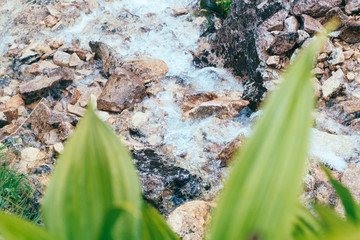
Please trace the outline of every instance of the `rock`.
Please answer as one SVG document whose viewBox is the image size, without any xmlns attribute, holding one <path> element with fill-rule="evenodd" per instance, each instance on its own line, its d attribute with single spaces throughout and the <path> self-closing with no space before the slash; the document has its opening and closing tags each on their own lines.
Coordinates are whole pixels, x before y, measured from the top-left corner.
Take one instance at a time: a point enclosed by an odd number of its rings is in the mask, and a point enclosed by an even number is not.
<svg viewBox="0 0 360 240">
<path fill-rule="evenodd" d="M 204 201 L 191 201 L 182 205 L 174 210 L 167 218 L 167 222 L 172 230 L 183 240 L 203 240 L 206 228 L 206 227 L 209 222 L 211 216 L 210 215 L 211 205 Z"/>
<path fill-rule="evenodd" d="M 344 53 L 345 60 L 347 60 L 351 58 L 354 54 L 354 50 L 351 49 L 342 53 Z"/>
<path fill-rule="evenodd" d="M 287 18 L 284 23 L 285 24 L 284 29 L 285 32 L 292 32 L 294 33 L 298 31 L 300 26 L 299 22 L 298 21 L 295 16 L 291 16 Z"/>
<path fill-rule="evenodd" d="M 49 46 L 53 49 L 57 49 L 63 45 L 64 43 L 64 38 L 62 37 L 54 37 L 56 38 L 52 38 L 49 42 Z"/>
<path fill-rule="evenodd" d="M 144 84 L 137 76 L 127 70 L 123 69 L 122 71 L 118 70 L 117 75 L 111 75 L 106 84 L 103 91 L 97 100 L 98 108 L 105 111 L 120 112 L 126 109 L 132 109 L 135 103 L 140 103 L 146 94 Z"/>
<path fill-rule="evenodd" d="M 145 82 L 149 82 L 150 81 L 159 79 L 163 76 L 168 73 L 168 67 L 166 63 L 162 60 L 158 59 L 153 59 L 146 57 L 139 57 L 141 58 L 130 60 L 124 60 L 123 67 L 131 72 L 135 73 L 139 78 Z"/>
<path fill-rule="evenodd" d="M 55 128 L 59 126 L 62 123 L 68 122 L 69 123 L 76 124 L 79 120 L 79 118 L 73 114 L 56 111 L 54 110 L 55 111 L 51 111 L 46 120 L 48 124 Z"/>
<path fill-rule="evenodd" d="M 345 113 L 350 114 L 355 113 L 360 111 L 360 101 L 358 100 L 351 100 L 347 101 L 341 102 L 341 104 Z"/>
<path fill-rule="evenodd" d="M 21 152 L 21 160 L 19 166 L 19 172 L 26 174 L 27 174 L 31 173 L 33 169 L 40 166 L 42 162 L 46 158 L 46 154 L 45 153 L 40 151 L 38 148 L 29 147 L 24 149 Z"/>
<path fill-rule="evenodd" d="M 351 43 L 356 43 L 360 42 L 360 21 L 356 21 L 358 22 L 348 22 L 345 26 L 341 31 L 339 37 L 346 42 Z"/>
<path fill-rule="evenodd" d="M 297 44 L 302 45 L 310 36 L 306 31 L 302 30 L 298 30 L 296 33 L 297 37 L 296 42 Z"/>
<path fill-rule="evenodd" d="M 179 16 L 188 14 L 188 10 L 185 7 L 181 6 L 174 6 L 172 9 L 174 17 L 175 16 Z"/>
<path fill-rule="evenodd" d="M 321 23 L 317 20 L 313 18 L 308 15 L 302 14 L 301 17 L 302 20 L 304 25 L 304 30 L 310 34 L 315 34 L 313 33 L 321 32 L 323 29 L 323 27 Z"/>
<path fill-rule="evenodd" d="M 355 78 L 355 76 L 353 72 L 348 72 L 346 76 L 347 76 L 348 81 L 353 81 Z"/>
<path fill-rule="evenodd" d="M 269 49 L 268 50 L 269 53 L 275 55 L 280 55 L 285 53 L 292 49 L 295 46 L 296 42 L 296 34 L 294 33 L 287 32 L 283 32 L 275 36 L 275 37 Z"/>
<path fill-rule="evenodd" d="M 70 67 L 75 67 L 79 65 L 83 64 L 83 62 L 78 56 L 76 53 L 75 53 L 71 54 L 71 55 L 69 59 L 69 63 L 68 63 Z"/>
<path fill-rule="evenodd" d="M 69 66 L 70 58 L 71 55 L 62 51 L 56 51 L 56 52 L 53 58 L 54 63 L 59 66 Z"/>
<path fill-rule="evenodd" d="M 10 123 L 14 120 L 18 118 L 18 109 L 13 107 L 9 107 L 11 108 L 6 108 L 3 112 L 3 113 L 6 117 L 7 121 Z"/>
<path fill-rule="evenodd" d="M 25 106 L 25 102 L 24 101 L 21 97 L 20 95 L 16 95 L 12 97 L 11 98 L 6 104 L 5 107 L 8 108 L 16 108 L 16 109 L 20 107 L 21 106 Z"/>
<path fill-rule="evenodd" d="M 353 162 L 351 162 L 347 167 L 342 176 L 341 181 L 350 191 L 352 194 L 356 202 L 360 203 L 360 169 L 359 165 Z"/>
<path fill-rule="evenodd" d="M 360 11 L 360 0 L 346 0 L 346 4 L 345 9 L 346 13 L 351 14 L 351 13 Z"/>
<path fill-rule="evenodd" d="M 236 150 L 237 149 L 242 145 L 245 139 L 245 137 L 243 133 L 241 133 L 233 140 L 229 143 L 224 146 L 219 153 L 216 158 L 216 159 L 221 161 L 220 167 L 228 166 L 231 160 L 232 156 Z"/>
<path fill-rule="evenodd" d="M 191 118 L 196 119 L 200 118 L 201 119 L 206 118 L 213 115 L 219 118 L 223 119 L 234 118 L 237 114 L 238 116 L 239 112 L 249 104 L 249 102 L 245 100 L 236 100 L 225 98 L 219 98 L 214 100 L 206 102 L 205 102 L 194 108 L 184 113 L 183 118 Z"/>
<path fill-rule="evenodd" d="M 2 128 L 3 127 L 9 123 L 4 113 L 0 111 L 0 128 Z"/>
<path fill-rule="evenodd" d="M 67 104 L 67 112 L 71 113 L 80 117 L 84 116 L 86 109 L 81 107 L 77 105 Z"/>
<path fill-rule="evenodd" d="M 178 206 L 186 201 L 193 199 L 199 195 L 204 187 L 201 179 L 192 174 L 188 171 L 184 169 L 171 164 L 171 160 L 166 158 L 164 155 L 160 155 L 149 149 L 143 149 L 139 150 L 133 150 L 132 154 L 134 158 L 134 162 L 137 167 L 140 179 L 142 183 L 142 188 L 145 199 L 149 202 L 161 212 L 166 215 Z"/>
<path fill-rule="evenodd" d="M 190 94 L 186 94 L 184 95 L 182 108 L 184 112 L 188 111 L 201 104 L 201 103 L 210 101 L 215 99 L 218 98 L 217 94 L 216 94 L 212 92 L 197 92 L 199 93 Z"/>
<path fill-rule="evenodd" d="M 70 122 L 63 122 L 61 123 L 60 123 L 58 128 L 59 134 L 59 139 L 63 141 L 64 141 L 69 138 L 72 134 L 75 128 Z"/>
<path fill-rule="evenodd" d="M 283 9 L 276 13 L 272 16 L 263 22 L 259 27 L 263 28 L 270 32 L 271 31 L 279 31 L 283 30 L 283 25 L 285 20 L 288 15 L 288 11 L 287 11 Z"/>
<path fill-rule="evenodd" d="M 46 26 L 51 28 L 51 27 L 55 26 L 58 22 L 57 18 L 51 15 L 47 15 L 49 16 L 45 17 L 44 21 Z"/>
<path fill-rule="evenodd" d="M 269 56 L 268 52 L 267 51 L 270 47 L 274 40 L 274 36 L 269 32 L 263 28 L 256 28 L 254 31 L 254 36 L 255 40 L 256 52 L 260 61 L 266 61 L 266 60 Z"/>
<path fill-rule="evenodd" d="M 322 62 L 328 59 L 328 57 L 327 53 L 322 53 L 318 56 L 317 60 L 321 62 Z"/>
<path fill-rule="evenodd" d="M 137 112 L 131 117 L 130 122 L 130 127 L 135 129 L 140 128 L 145 124 L 147 124 L 149 120 L 150 116 L 150 113 L 148 111 L 145 113 L 141 112 Z"/>
<path fill-rule="evenodd" d="M 284 1 L 277 0 L 261 4 L 257 1 L 253 1 L 233 0 L 232 3 L 231 9 L 221 28 L 217 31 L 215 36 L 211 42 L 212 47 L 216 55 L 224 59 L 224 66 L 233 69 L 235 75 L 242 77 L 247 77 L 249 80 L 245 82 L 244 91 L 244 99 L 249 100 L 251 109 L 256 109 L 260 103 L 265 89 L 263 86 L 261 76 L 256 70 L 261 60 L 257 53 L 256 42 L 254 34 L 255 29 L 257 29 L 261 23 L 268 19 L 281 10 L 286 9 L 284 5 Z"/>
<path fill-rule="evenodd" d="M 345 15 L 343 11 L 338 7 L 337 7 L 328 11 L 325 16 L 321 21 L 322 24 L 326 24 L 328 22 L 332 19 L 335 18 L 339 21 L 340 25 L 340 27 L 344 26 L 349 21 L 349 17 Z"/>
<path fill-rule="evenodd" d="M 59 143 L 54 144 L 54 150 L 57 154 L 61 154 L 62 153 L 64 149 L 64 145 L 63 144 L 59 142 Z"/>
<path fill-rule="evenodd" d="M 332 76 L 325 81 L 322 86 L 323 97 L 325 100 L 329 100 L 332 95 L 333 97 L 333 95 L 341 90 L 343 86 L 342 82 L 343 78 L 344 77 L 340 75 L 342 74 L 338 74 Z"/>
<path fill-rule="evenodd" d="M 46 55 L 47 56 L 51 54 L 52 50 L 49 46 L 49 45 L 44 42 L 41 42 L 36 45 L 35 50 L 40 56 Z"/>
<path fill-rule="evenodd" d="M 102 93 L 102 89 L 98 83 L 96 82 L 94 82 L 88 85 L 81 85 L 77 86 L 76 90 L 79 95 L 76 101 L 75 101 L 71 103 L 75 105 L 77 103 L 82 107 L 86 107 L 90 100 L 91 96 L 92 95 L 93 95 L 98 98 L 101 94 Z"/>
<path fill-rule="evenodd" d="M 270 66 L 274 67 L 278 67 L 280 62 L 280 57 L 278 56 L 270 56 L 266 62 L 267 65 Z"/>
<path fill-rule="evenodd" d="M 337 48 L 335 48 L 330 55 L 328 59 L 329 64 L 334 65 L 340 64 L 344 62 L 345 61 L 345 57 L 343 52 L 341 48 L 339 47 Z"/>
<path fill-rule="evenodd" d="M 43 140 L 44 143 L 48 145 L 52 145 L 57 143 L 60 142 L 59 135 L 58 136 L 58 131 L 57 129 L 54 129 L 50 130 L 51 131 L 45 133 L 42 140 Z"/>
<path fill-rule="evenodd" d="M 54 69 L 60 67 L 56 65 L 49 61 L 42 61 L 40 62 L 34 63 L 32 64 L 30 69 L 29 72 L 31 74 L 37 75 L 43 73 L 52 69 Z"/>
<path fill-rule="evenodd" d="M 49 107 L 45 104 L 41 102 L 37 105 L 37 106 L 33 111 L 31 116 L 28 121 L 28 122 L 31 126 L 31 128 L 41 141 L 42 140 L 43 140 L 45 133 L 49 132 L 52 128 L 48 121 L 47 121 L 51 113 L 51 111 Z"/>
<path fill-rule="evenodd" d="M 334 49 L 334 47 L 331 41 L 327 38 L 324 43 L 320 51 L 322 53 L 324 53 L 331 54 Z"/>
<path fill-rule="evenodd" d="M 292 9 L 291 10 L 294 15 L 299 16 L 303 14 L 305 14 L 309 15 L 313 17 L 321 17 L 325 15 L 329 10 L 335 7 L 337 7 L 341 4 L 342 0 L 294 0 L 296 1 L 292 1 L 291 7 Z"/>
</svg>

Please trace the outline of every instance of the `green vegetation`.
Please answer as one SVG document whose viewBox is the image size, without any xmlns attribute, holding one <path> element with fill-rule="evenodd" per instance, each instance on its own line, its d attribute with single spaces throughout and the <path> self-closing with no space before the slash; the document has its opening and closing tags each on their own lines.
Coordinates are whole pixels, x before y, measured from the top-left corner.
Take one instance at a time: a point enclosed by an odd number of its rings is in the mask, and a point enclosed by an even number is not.
<svg viewBox="0 0 360 240">
<path fill-rule="evenodd" d="M 227 18 L 226 17 L 229 12 L 230 5 L 232 1 L 233 0 L 201 0 L 200 3 L 200 5 L 201 9 L 213 12 L 217 14 L 223 18 Z"/>
<path fill-rule="evenodd" d="M 316 217 L 298 203 L 301 178 L 304 171 L 312 109 L 314 104 L 310 79 L 313 60 L 324 39 L 319 36 L 307 49 L 298 54 L 296 59 L 284 76 L 284 81 L 265 103 L 264 112 L 251 139 L 234 157 L 232 171 L 223 191 L 209 230 L 208 238 L 216 240 L 262 239 L 360 239 L 359 225 L 360 221 L 360 212 L 349 191 L 329 176 L 332 183 L 345 206 L 346 219 L 339 218 L 333 209 L 315 205 Z M 43 209 L 45 228 L 39 227 L 19 218 L 5 214 L 0 214 L 0 231 L 9 240 L 31 240 L 106 239 L 147 240 L 178 239 L 157 211 L 148 206 L 142 199 L 139 182 L 129 154 L 109 127 L 99 119 L 90 106 L 70 140 L 66 144 L 64 152 L 60 157 L 49 187 L 44 198 Z"/>
<path fill-rule="evenodd" d="M 9 214 L 14 214 L 35 222 L 39 220 L 40 215 L 39 210 L 35 201 L 33 197 L 34 195 L 34 191 L 30 185 L 28 184 L 28 180 L 25 175 L 19 173 L 5 165 L 0 166 L 0 209 L 5 212 Z M 6 160 L 6 153 L 3 151 L 7 148 L 3 145 L 0 149 L 0 161 Z"/>
</svg>

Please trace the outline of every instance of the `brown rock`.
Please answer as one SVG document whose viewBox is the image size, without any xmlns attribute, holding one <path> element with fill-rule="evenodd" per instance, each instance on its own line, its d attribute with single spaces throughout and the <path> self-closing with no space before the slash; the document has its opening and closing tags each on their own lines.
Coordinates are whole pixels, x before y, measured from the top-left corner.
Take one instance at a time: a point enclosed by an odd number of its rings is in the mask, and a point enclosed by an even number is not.
<svg viewBox="0 0 360 240">
<path fill-rule="evenodd" d="M 85 108 L 83 108 L 77 105 L 67 104 L 67 110 L 68 112 L 76 115 L 80 117 L 82 117 L 85 113 L 86 109 L 85 111 Z"/>
<path fill-rule="evenodd" d="M 42 140 L 45 144 L 52 145 L 57 143 L 60 142 L 59 135 L 58 136 L 58 131 L 57 129 L 53 129 L 48 132 L 45 132 L 45 133 Z"/>
<path fill-rule="evenodd" d="M 296 43 L 296 33 L 282 32 L 275 37 L 269 49 L 268 50 L 269 53 L 273 55 L 280 55 L 292 49 Z"/>
<path fill-rule="evenodd" d="M 47 15 L 49 16 L 45 17 L 44 21 L 46 26 L 51 28 L 51 27 L 55 26 L 58 22 L 57 18 L 51 15 Z"/>
<path fill-rule="evenodd" d="M 121 75 L 123 71 L 122 68 L 122 62 L 121 58 L 117 52 L 105 43 L 93 41 L 90 41 L 89 44 L 90 47 L 95 54 L 95 56 L 99 57 L 102 61 L 103 65 L 103 69 L 106 76 L 109 76 L 115 74 L 119 74 Z M 117 73 L 118 69 L 120 71 Z"/>
<path fill-rule="evenodd" d="M 40 140 L 44 141 L 44 138 L 45 134 L 49 132 L 52 128 L 48 122 L 47 121 L 51 113 L 51 111 L 49 107 L 44 103 L 40 102 L 37 106 L 33 111 L 32 114 L 29 119 L 28 122 L 31 126 L 31 128 L 38 137 Z"/>
<path fill-rule="evenodd" d="M 242 133 L 238 136 L 232 141 L 222 148 L 220 152 L 217 156 L 217 160 L 220 160 L 221 162 L 220 166 L 225 167 L 223 166 L 228 166 L 231 160 L 232 156 L 235 152 L 243 143 L 245 139 L 245 137 L 243 133 Z"/>
<path fill-rule="evenodd" d="M 287 18 L 284 23 L 285 24 L 284 31 L 287 32 L 297 32 L 300 26 L 299 22 L 298 21 L 295 16 L 291 16 Z"/>
<path fill-rule="evenodd" d="M 59 142 L 59 143 L 54 144 L 54 150 L 57 154 L 61 154 L 63 152 L 64 148 L 64 147 L 63 143 Z"/>
<path fill-rule="evenodd" d="M 360 168 L 358 164 L 351 162 L 347 167 L 345 170 L 341 179 L 341 182 L 349 189 L 353 196 L 355 200 L 359 203 L 360 203 Z"/>
<path fill-rule="evenodd" d="M 332 75 L 334 76 L 332 76 L 325 81 L 324 82 L 322 86 L 323 97 L 325 100 L 329 100 L 331 96 L 332 96 L 341 90 L 343 86 L 342 82 L 344 77 L 344 76 L 341 70 L 338 70 L 337 72 Z"/>
<path fill-rule="evenodd" d="M 102 89 L 98 83 L 96 82 L 95 82 L 88 85 L 79 85 L 74 92 L 72 97 L 76 98 L 78 98 L 71 103 L 75 105 L 77 103 L 82 107 L 86 107 L 88 103 L 90 100 L 91 95 L 93 95 L 98 98 L 101 94 L 102 93 Z M 77 95 L 78 96 L 75 96 L 73 95 Z"/>
<path fill-rule="evenodd" d="M 3 136 L 10 135 L 17 131 L 18 129 L 21 131 L 25 129 L 23 128 L 19 128 L 21 129 L 18 128 L 20 127 L 15 124 L 11 123 L 11 124 L 6 125 L 2 128 L 0 130 L 1 135 Z"/>
<path fill-rule="evenodd" d="M 69 61 L 69 66 L 71 67 L 75 67 L 79 65 L 83 64 L 83 62 L 78 56 L 76 53 L 72 53 L 74 54 L 71 54 Z"/>
<path fill-rule="evenodd" d="M 182 205 L 174 210 L 167 218 L 167 222 L 176 234 L 177 233 L 180 238 L 184 240 L 202 240 L 204 236 L 206 227 L 210 219 L 210 215 L 211 205 L 204 201 L 191 201 Z"/>
<path fill-rule="evenodd" d="M 296 33 L 297 38 L 296 41 L 297 44 L 302 45 L 310 36 L 306 31 L 302 30 L 298 30 Z"/>
<path fill-rule="evenodd" d="M 351 100 L 347 101 L 341 102 L 341 104 L 345 113 L 350 114 L 355 113 L 360 111 L 360 100 Z"/>
<path fill-rule="evenodd" d="M 98 108 L 102 110 L 116 112 L 120 112 L 126 109 L 132 109 L 135 103 L 140 103 L 146 94 L 144 84 L 137 76 L 130 72 L 124 69 L 120 70 L 119 68 L 117 75 L 112 75 L 108 80 L 102 93 L 97 100 Z"/>
<path fill-rule="evenodd" d="M 280 57 L 278 56 L 271 56 L 267 59 L 266 63 L 268 66 L 277 67 L 279 66 L 280 61 Z"/>
<path fill-rule="evenodd" d="M 257 54 L 259 59 L 263 61 L 267 61 L 266 60 L 269 56 L 268 52 L 267 51 L 271 46 L 274 40 L 274 36 L 264 28 L 256 28 L 254 31 L 255 45 Z"/>
<path fill-rule="evenodd" d="M 173 12 L 173 16 L 179 16 L 188 14 L 188 10 L 185 7 L 181 6 L 175 6 L 175 8 L 174 6 L 172 10 Z"/>
<path fill-rule="evenodd" d="M 283 25 L 285 20 L 288 15 L 288 11 L 287 11 L 283 9 L 276 13 L 272 16 L 263 22 L 259 27 L 266 29 L 268 31 L 279 31 L 283 30 Z"/>
<path fill-rule="evenodd" d="M 123 66 L 126 69 L 136 74 L 140 79 L 146 81 L 144 82 L 149 82 L 149 81 L 158 79 L 160 78 L 168 72 L 168 67 L 166 63 L 162 60 L 158 59 L 154 59 L 143 57 L 142 58 L 131 60 L 125 60 Z"/>
<path fill-rule="evenodd" d="M 31 74 L 37 75 L 43 73 L 49 69 L 52 69 L 60 67 L 56 65 L 49 61 L 40 61 L 42 62 L 34 63 L 32 64 L 30 69 L 29 72 Z"/>
<path fill-rule="evenodd" d="M 59 136 L 60 140 L 62 140 L 64 141 L 71 136 L 75 128 L 71 123 L 67 122 L 64 122 L 60 123 L 58 128 L 59 132 Z"/>
<path fill-rule="evenodd" d="M 218 97 L 215 93 L 211 92 L 198 92 L 200 93 L 190 94 L 186 94 L 184 95 L 183 104 L 183 111 L 185 112 L 190 110 L 204 102 L 207 102 L 215 99 Z"/>
<path fill-rule="evenodd" d="M 80 119 L 76 116 L 72 114 L 56 111 L 51 111 L 46 120 L 48 124 L 55 128 L 59 126 L 62 123 L 68 122 L 69 123 L 76 124 L 79 120 Z"/>
<path fill-rule="evenodd" d="M 6 103 L 5 107 L 8 108 L 16 108 L 16 109 L 20 107 L 21 106 L 25 106 L 25 102 L 24 101 L 21 97 L 20 95 L 16 95 L 14 96 Z"/>
<path fill-rule="evenodd" d="M 313 34 L 319 32 L 323 30 L 323 27 L 319 21 L 307 15 L 304 14 L 302 15 L 301 16 L 304 26 L 304 30 L 310 34 Z"/>
<path fill-rule="evenodd" d="M 219 118 L 223 119 L 234 118 L 237 114 L 238 116 L 239 112 L 249 104 L 249 102 L 244 100 L 235 100 L 227 98 L 219 98 L 214 100 L 206 102 L 205 102 L 196 107 L 191 110 L 184 113 L 183 118 L 192 118 L 199 119 L 206 118 L 210 116 L 214 115 Z"/>
<path fill-rule="evenodd" d="M 345 26 L 341 31 L 339 37 L 346 42 L 351 43 L 355 43 L 360 42 L 360 21 L 356 21 L 358 22 L 348 22 Z"/>
<path fill-rule="evenodd" d="M 13 107 L 9 107 L 11 108 L 6 108 L 3 112 L 3 113 L 6 117 L 8 121 L 9 122 L 13 122 L 11 121 L 18 118 L 18 109 Z"/>
<path fill-rule="evenodd" d="M 325 15 L 329 10 L 335 7 L 337 7 L 341 4 L 342 0 L 299 0 L 295 1 L 292 1 L 292 12 L 294 15 L 299 16 L 303 14 L 305 14 L 309 15 L 313 17 L 321 17 Z"/>
<path fill-rule="evenodd" d="M 336 7 L 327 12 L 325 16 L 321 21 L 322 24 L 325 24 L 331 20 L 331 19 L 336 18 L 339 23 L 340 23 L 340 27 L 344 26 L 349 20 L 349 17 L 345 15 L 343 11 L 338 7 Z"/>
<path fill-rule="evenodd" d="M 49 46 L 53 49 L 57 49 L 63 45 L 64 43 L 64 38 L 62 37 L 55 37 L 57 38 L 52 38 L 49 43 Z"/>
<path fill-rule="evenodd" d="M 70 58 L 71 55 L 62 51 L 56 51 L 56 52 L 53 58 L 54 63 L 59 66 L 65 66 L 65 67 L 69 66 Z"/>
</svg>

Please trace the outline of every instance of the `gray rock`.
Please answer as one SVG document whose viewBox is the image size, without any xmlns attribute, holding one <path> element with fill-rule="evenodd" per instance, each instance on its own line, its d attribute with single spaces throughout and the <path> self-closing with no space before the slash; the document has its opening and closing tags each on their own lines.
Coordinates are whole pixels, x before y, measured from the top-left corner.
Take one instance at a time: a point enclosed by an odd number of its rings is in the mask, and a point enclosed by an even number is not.
<svg viewBox="0 0 360 240">
<path fill-rule="evenodd" d="M 360 21 L 356 21 L 358 22 L 348 22 L 345 26 L 341 31 L 339 37 L 346 42 L 351 43 L 355 43 L 360 42 Z"/>
<path fill-rule="evenodd" d="M 345 9 L 346 13 L 350 14 L 354 12 L 360 11 L 360 0 L 346 0 L 346 4 Z"/>
<path fill-rule="evenodd" d="M 278 0 L 272 1 L 271 3 L 259 0 L 251 1 L 233 0 L 231 6 L 230 11 L 221 29 L 218 30 L 211 44 L 217 56 L 218 56 L 225 60 L 224 65 L 233 69 L 235 75 L 248 78 L 249 79 L 245 84 L 244 98 L 250 101 L 250 106 L 253 110 L 259 105 L 265 90 L 260 74 L 256 70 L 261 60 L 257 54 L 256 41 L 254 34 L 254 30 L 263 22 L 271 17 L 278 12 L 285 9 L 284 1 Z"/>
<path fill-rule="evenodd" d="M 297 32 L 298 28 L 299 30 L 300 25 L 298 21 L 295 16 L 291 16 L 287 18 L 284 23 L 285 24 L 284 29 L 285 32 Z"/>
<path fill-rule="evenodd" d="M 343 52 L 341 48 L 339 47 L 337 48 L 335 48 L 330 55 L 328 59 L 329 64 L 334 65 L 340 64 L 344 62 L 345 61 L 345 57 Z"/>
<path fill-rule="evenodd" d="M 283 32 L 281 33 L 275 37 L 269 49 L 268 50 L 269 53 L 273 55 L 280 55 L 285 53 L 292 49 L 295 46 L 296 42 L 296 35 L 295 33 L 287 32 Z"/>
<path fill-rule="evenodd" d="M 120 112 L 126 109 L 132 109 L 135 103 L 140 103 L 146 94 L 144 83 L 134 74 L 130 72 L 123 69 L 122 70 L 118 69 L 116 75 L 111 75 L 108 80 L 106 84 L 102 93 L 97 100 L 98 108 L 102 110 L 114 112 Z"/>
<path fill-rule="evenodd" d="M 269 32 L 263 28 L 256 28 L 254 31 L 255 42 L 256 50 L 259 60 L 264 61 L 269 57 L 269 55 L 267 51 L 271 46 L 274 40 L 274 36 Z"/>
<path fill-rule="evenodd" d="M 342 0 L 294 0 L 291 5 L 292 9 L 292 13 L 297 16 L 299 16 L 303 14 L 305 14 L 309 15 L 313 17 L 321 17 L 325 15 L 327 11 L 335 7 L 337 7 L 341 4 Z"/>
<path fill-rule="evenodd" d="M 279 31 L 283 30 L 284 21 L 288 15 L 288 11 L 284 10 L 280 10 L 280 11 L 276 13 L 272 16 L 263 22 L 259 27 L 266 29 L 268 31 Z"/>
<path fill-rule="evenodd" d="M 323 30 L 323 27 L 321 23 L 317 20 L 313 18 L 308 15 L 304 14 L 302 14 L 301 17 L 302 20 L 304 25 L 304 30 L 310 34 L 313 34 L 319 32 Z"/>
<path fill-rule="evenodd" d="M 302 30 L 298 30 L 296 34 L 297 35 L 296 42 L 297 44 L 302 45 L 310 36 L 306 31 Z"/>
</svg>

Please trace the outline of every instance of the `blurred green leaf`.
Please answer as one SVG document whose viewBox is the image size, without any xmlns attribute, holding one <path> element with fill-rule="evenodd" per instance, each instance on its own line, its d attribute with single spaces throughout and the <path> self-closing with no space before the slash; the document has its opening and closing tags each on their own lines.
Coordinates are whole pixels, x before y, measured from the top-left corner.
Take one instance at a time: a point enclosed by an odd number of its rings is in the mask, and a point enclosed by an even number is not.
<svg viewBox="0 0 360 240">
<path fill-rule="evenodd" d="M 8 215 L 0 212 L 0 233 L 4 236 L 6 240 L 53 240 L 57 239 L 45 230 L 29 222 L 14 216 Z"/>
<path fill-rule="evenodd" d="M 341 200 L 344 207 L 347 219 L 352 221 L 355 223 L 359 223 L 359 208 L 355 202 L 349 190 L 345 187 L 339 182 L 337 181 L 332 177 L 330 172 L 325 166 L 321 165 L 322 168 L 328 177 L 337 194 Z"/>
<path fill-rule="evenodd" d="M 147 204 L 145 203 L 143 204 L 142 221 L 142 238 L 140 239 L 147 240 L 177 240 L 179 239 L 173 231 L 172 231 L 163 218 L 157 211 Z"/>
<path fill-rule="evenodd" d="M 210 239 L 214 240 L 223 239 L 289 239 L 291 235 L 292 220 L 296 212 L 301 179 L 303 173 L 309 134 L 309 129 L 311 125 L 311 111 L 314 105 L 311 83 L 311 71 L 313 64 L 313 60 L 323 41 L 319 36 L 310 46 L 298 54 L 294 62 L 284 75 L 284 80 L 266 102 L 263 115 L 257 124 L 256 130 L 246 145 L 236 153 L 233 159 L 234 165 L 229 179 L 225 186 L 222 198 L 215 213 L 211 229 Z"/>
<path fill-rule="evenodd" d="M 112 239 L 137 239 L 140 232 L 141 192 L 137 176 L 129 154 L 113 131 L 97 117 L 90 105 L 85 115 L 78 125 L 71 139 L 66 143 L 64 152 L 57 161 L 57 165 L 44 199 L 43 210 L 46 227 L 55 235 L 62 239 L 96 239 L 102 231 L 105 216 L 108 215 L 108 211 L 116 206 L 121 206 L 130 202 L 133 206 L 134 211 L 121 213 L 112 229 Z"/>
</svg>

